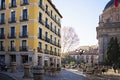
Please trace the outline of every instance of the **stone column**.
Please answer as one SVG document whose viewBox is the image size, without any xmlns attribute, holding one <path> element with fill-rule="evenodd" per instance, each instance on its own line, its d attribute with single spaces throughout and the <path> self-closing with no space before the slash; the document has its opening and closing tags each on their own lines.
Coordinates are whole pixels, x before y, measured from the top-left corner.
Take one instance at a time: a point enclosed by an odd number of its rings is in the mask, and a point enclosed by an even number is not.
<svg viewBox="0 0 120 80">
<path fill-rule="evenodd" d="M 36 67 L 34 67 L 33 70 L 33 80 L 44 80 L 44 69 L 42 67 L 38 66 Z"/>
<path fill-rule="evenodd" d="M 11 71 L 12 73 L 16 73 L 17 72 L 16 67 L 16 62 L 11 62 Z"/>
<path fill-rule="evenodd" d="M 24 74 L 23 78 L 31 78 L 30 71 L 30 65 L 27 63 L 25 63 L 24 66 Z"/>
</svg>

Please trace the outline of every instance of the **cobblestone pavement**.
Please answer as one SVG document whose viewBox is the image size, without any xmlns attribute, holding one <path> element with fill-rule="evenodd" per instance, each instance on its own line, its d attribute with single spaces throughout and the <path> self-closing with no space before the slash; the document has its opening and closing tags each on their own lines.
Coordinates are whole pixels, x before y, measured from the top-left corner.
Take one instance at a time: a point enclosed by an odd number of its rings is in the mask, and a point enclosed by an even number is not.
<svg viewBox="0 0 120 80">
<path fill-rule="evenodd" d="M 69 71 L 63 70 L 62 69 L 61 73 L 58 74 L 54 77 L 52 77 L 48 75 L 46 75 L 45 80 L 88 80 L 88 79 L 81 75 L 76 74 Z"/>
<path fill-rule="evenodd" d="M 55 76 L 51 76 L 47 74 L 45 75 L 44 80 L 89 80 L 87 79 L 83 76 L 82 75 L 81 73 L 80 75 L 67 70 L 62 70 L 61 72 L 56 74 Z M 16 80 L 33 80 L 33 78 L 29 79 L 23 79 L 23 72 L 12 73 L 8 72 L 3 72 L 6 76 L 7 74 L 9 78 L 9 76 L 14 78 Z M 1 80 L 13 80 L 11 79 L 0 79 Z M 1 74 L 1 76 L 2 76 L 2 75 Z"/>
<path fill-rule="evenodd" d="M 87 79 L 92 80 L 120 80 L 120 76 L 107 75 L 100 75 L 98 76 L 92 75 L 87 77 L 89 78 Z"/>
<path fill-rule="evenodd" d="M 11 77 L 10 77 L 7 75 L 0 73 L 0 80 L 16 80 L 14 79 Z"/>
</svg>

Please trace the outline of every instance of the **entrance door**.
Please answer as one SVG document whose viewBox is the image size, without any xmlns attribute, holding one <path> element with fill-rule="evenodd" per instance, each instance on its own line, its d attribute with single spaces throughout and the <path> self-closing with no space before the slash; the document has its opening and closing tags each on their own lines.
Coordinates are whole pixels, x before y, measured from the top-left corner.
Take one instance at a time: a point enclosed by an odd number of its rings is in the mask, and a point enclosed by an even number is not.
<svg viewBox="0 0 120 80">
<path fill-rule="evenodd" d="M 40 56 L 38 56 L 38 65 L 42 66 L 42 57 Z"/>
</svg>

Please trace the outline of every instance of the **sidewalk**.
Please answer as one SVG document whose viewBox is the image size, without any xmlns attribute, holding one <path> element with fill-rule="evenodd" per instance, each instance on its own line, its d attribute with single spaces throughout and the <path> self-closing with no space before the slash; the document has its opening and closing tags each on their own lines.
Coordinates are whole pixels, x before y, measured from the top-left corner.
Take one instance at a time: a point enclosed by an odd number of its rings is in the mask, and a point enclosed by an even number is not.
<svg viewBox="0 0 120 80">
<path fill-rule="evenodd" d="M 116 73 L 114 73 L 113 69 L 109 69 L 108 72 L 105 73 L 100 75 L 87 75 L 88 79 L 91 80 L 120 80 L 120 74 Z"/>
</svg>

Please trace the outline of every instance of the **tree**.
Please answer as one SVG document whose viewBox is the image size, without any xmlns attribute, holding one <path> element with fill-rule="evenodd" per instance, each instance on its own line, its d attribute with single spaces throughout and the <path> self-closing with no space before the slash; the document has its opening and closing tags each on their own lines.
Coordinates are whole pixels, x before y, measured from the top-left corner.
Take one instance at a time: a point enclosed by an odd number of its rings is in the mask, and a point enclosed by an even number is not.
<svg viewBox="0 0 120 80">
<path fill-rule="evenodd" d="M 64 53 L 67 52 L 71 50 L 74 50 L 77 46 L 79 44 L 79 40 L 78 36 L 72 27 L 63 27 L 62 30 L 62 51 L 60 52 Z"/>
<path fill-rule="evenodd" d="M 115 37 L 114 39 L 113 36 L 110 40 L 109 44 L 108 42 L 107 52 L 106 50 L 107 56 L 107 63 L 112 64 L 118 64 L 118 63 L 120 59 L 120 52 L 119 47 L 120 49 L 117 38 Z"/>
</svg>

